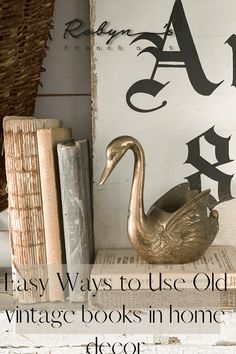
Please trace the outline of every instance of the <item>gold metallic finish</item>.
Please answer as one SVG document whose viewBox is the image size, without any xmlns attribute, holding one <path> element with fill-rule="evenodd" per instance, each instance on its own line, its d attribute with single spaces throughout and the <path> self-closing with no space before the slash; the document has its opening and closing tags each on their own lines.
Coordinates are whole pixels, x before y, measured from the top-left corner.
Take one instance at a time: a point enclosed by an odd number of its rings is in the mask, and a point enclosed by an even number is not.
<svg viewBox="0 0 236 354">
<path fill-rule="evenodd" d="M 168 263 L 176 264 L 181 263 L 187 263 L 196 260 L 203 254 L 213 241 L 219 229 L 218 218 L 218 213 L 215 209 L 208 213 L 208 201 L 210 190 L 206 190 L 202 192 L 194 190 L 190 190 L 188 183 L 183 183 L 173 188 L 152 205 L 147 214 L 144 213 L 143 197 L 145 170 L 145 158 L 143 149 L 141 145 L 135 138 L 128 136 L 122 136 L 113 140 L 108 146 L 106 152 L 106 165 L 100 180 L 101 185 L 105 182 L 114 168 L 127 151 L 130 149 L 134 152 L 134 169 L 130 200 L 128 219 L 128 234 L 130 242 L 136 251 L 148 262 L 161 264 Z"/>
</svg>

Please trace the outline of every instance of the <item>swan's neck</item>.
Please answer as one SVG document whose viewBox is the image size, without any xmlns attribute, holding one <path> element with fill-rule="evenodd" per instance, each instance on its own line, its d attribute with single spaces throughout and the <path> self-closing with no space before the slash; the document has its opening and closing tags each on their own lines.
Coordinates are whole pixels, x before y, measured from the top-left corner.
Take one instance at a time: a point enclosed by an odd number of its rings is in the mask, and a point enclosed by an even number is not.
<svg viewBox="0 0 236 354">
<path fill-rule="evenodd" d="M 144 179 L 145 175 L 144 168 L 145 162 L 144 153 L 141 145 L 133 144 L 131 147 L 134 153 L 134 160 L 135 158 L 134 167 L 133 181 L 132 185 L 130 201 L 129 212 L 129 225 L 133 228 L 135 224 L 138 228 L 142 229 L 145 218 L 144 208 L 143 203 L 143 199 Z"/>
</svg>

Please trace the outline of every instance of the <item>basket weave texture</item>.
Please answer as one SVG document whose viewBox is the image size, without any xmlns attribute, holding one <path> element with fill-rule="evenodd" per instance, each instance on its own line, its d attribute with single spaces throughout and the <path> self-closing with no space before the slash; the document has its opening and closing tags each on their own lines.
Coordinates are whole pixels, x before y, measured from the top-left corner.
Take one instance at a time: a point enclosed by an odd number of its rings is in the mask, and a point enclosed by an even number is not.
<svg viewBox="0 0 236 354">
<path fill-rule="evenodd" d="M 0 152 L 3 151 L 3 137 L 2 120 L 5 115 L 26 116 L 32 116 L 34 111 L 35 101 L 40 78 L 41 68 L 46 49 L 46 42 L 48 38 L 54 6 L 54 0 L 0 0 Z M 0 211 L 4 210 L 7 206 L 7 196 L 4 156 L 0 155 Z"/>
</svg>

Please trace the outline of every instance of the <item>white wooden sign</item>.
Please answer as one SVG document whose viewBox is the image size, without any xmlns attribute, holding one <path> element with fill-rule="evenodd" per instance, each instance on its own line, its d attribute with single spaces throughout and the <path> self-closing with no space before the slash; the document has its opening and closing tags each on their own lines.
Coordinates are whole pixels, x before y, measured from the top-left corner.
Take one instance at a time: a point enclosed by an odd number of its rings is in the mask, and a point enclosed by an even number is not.
<svg viewBox="0 0 236 354">
<path fill-rule="evenodd" d="M 235 222 L 236 202 L 236 135 L 236 4 L 234 0 L 148 0 L 92 0 L 91 17 L 93 52 L 92 58 L 94 114 L 93 119 L 95 240 L 97 248 L 126 247 L 130 245 L 127 236 L 127 217 L 133 169 L 133 158 L 130 152 L 119 163 L 105 185 L 99 187 L 98 182 L 105 163 L 105 148 L 113 138 L 122 135 L 130 135 L 139 140 L 144 149 L 146 157 L 146 170 L 144 200 L 146 212 L 155 201 L 172 187 L 187 180 L 193 188 L 211 188 L 212 194 L 211 203 L 220 213 L 220 231 L 214 243 L 236 245 L 236 226 Z"/>
</svg>

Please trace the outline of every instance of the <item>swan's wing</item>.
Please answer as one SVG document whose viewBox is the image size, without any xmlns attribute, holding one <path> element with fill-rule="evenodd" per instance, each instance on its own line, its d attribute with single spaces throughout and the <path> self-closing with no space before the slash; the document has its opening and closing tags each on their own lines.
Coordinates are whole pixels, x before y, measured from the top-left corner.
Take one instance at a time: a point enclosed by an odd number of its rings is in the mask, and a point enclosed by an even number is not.
<svg viewBox="0 0 236 354">
<path fill-rule="evenodd" d="M 206 223 L 208 219 L 207 212 L 207 208 L 210 190 L 205 190 L 194 197 L 187 203 L 175 213 L 166 226 L 163 235 L 168 241 L 173 243 L 173 246 L 177 246 L 183 244 L 191 249 L 195 247 L 199 247 L 201 240 L 205 243 L 204 237 L 200 238 L 199 239 L 199 235 L 206 235 L 206 226 L 204 220 Z"/>
<path fill-rule="evenodd" d="M 218 229 L 218 216 L 216 212 L 208 216 L 207 209 L 210 190 L 206 190 L 196 195 L 182 206 L 182 207 L 172 214 L 171 218 L 165 227 L 162 225 L 157 223 L 156 228 L 158 228 L 156 232 L 156 237 L 153 238 L 151 247 L 153 252 L 157 252 L 159 258 L 165 263 L 172 263 L 176 260 L 177 263 L 186 263 L 201 256 L 202 252 L 208 247 L 214 238 Z M 158 214 L 158 211 L 154 209 L 151 215 Z"/>
<path fill-rule="evenodd" d="M 191 197 L 199 193 L 197 190 L 190 191 L 190 187 L 188 182 L 177 185 L 166 193 L 151 206 L 148 212 L 148 215 L 157 208 L 164 209 L 165 209 L 166 204 L 179 199 L 179 196 L 185 196 L 188 194 L 189 197 Z"/>
</svg>

